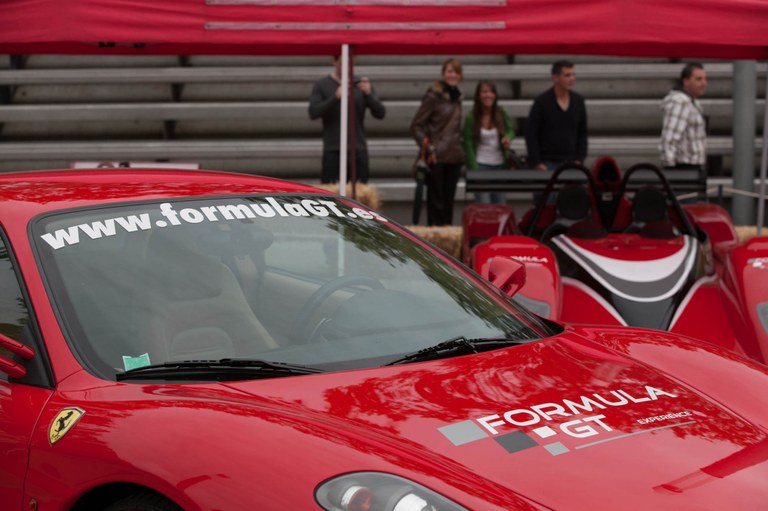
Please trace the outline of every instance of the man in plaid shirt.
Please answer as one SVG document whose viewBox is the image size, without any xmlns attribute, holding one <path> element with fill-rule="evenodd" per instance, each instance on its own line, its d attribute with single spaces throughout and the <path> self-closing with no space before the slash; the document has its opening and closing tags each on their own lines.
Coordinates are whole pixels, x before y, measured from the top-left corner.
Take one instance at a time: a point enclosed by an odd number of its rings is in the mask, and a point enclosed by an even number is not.
<svg viewBox="0 0 768 511">
<path fill-rule="evenodd" d="M 702 108 L 697 99 L 704 95 L 707 84 L 706 73 L 701 63 L 689 63 L 683 68 L 679 85 L 669 92 L 662 102 L 662 108 L 664 113 L 662 133 L 659 148 L 662 162 L 665 168 L 692 169 L 703 169 L 706 159 L 706 125 Z"/>
</svg>

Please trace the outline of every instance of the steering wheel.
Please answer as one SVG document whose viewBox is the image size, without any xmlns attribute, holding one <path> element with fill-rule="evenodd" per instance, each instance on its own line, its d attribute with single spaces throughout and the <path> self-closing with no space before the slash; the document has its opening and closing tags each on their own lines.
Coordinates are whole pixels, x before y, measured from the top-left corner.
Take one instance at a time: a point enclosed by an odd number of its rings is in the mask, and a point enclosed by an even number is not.
<svg viewBox="0 0 768 511">
<path fill-rule="evenodd" d="M 309 342 L 314 337 L 312 332 L 316 329 L 317 325 L 309 322 L 325 300 L 339 290 L 353 286 L 363 286 L 373 289 L 384 289 L 383 284 L 378 280 L 374 278 L 366 276 L 356 276 L 342 276 L 325 283 L 312 294 L 303 306 L 298 315 L 294 324 L 293 333 L 293 339 Z"/>
</svg>

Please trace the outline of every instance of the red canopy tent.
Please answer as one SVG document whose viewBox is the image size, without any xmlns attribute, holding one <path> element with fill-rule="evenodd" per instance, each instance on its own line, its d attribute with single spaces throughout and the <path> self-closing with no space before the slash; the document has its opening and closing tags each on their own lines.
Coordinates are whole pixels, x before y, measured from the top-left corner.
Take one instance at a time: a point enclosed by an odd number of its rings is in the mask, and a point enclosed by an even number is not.
<svg viewBox="0 0 768 511">
<path fill-rule="evenodd" d="M 327 54 L 338 51 L 340 44 L 351 44 L 357 53 L 402 54 L 534 54 L 586 54 L 743 59 L 768 59 L 768 3 L 764 0 L 526 0 L 69 0 L 5 0 L 0 9 L 0 52 L 21 54 L 40 53 L 225 54 Z"/>
<path fill-rule="evenodd" d="M 0 13 L 0 53 L 22 54 L 47 53 L 94 54 L 164 54 L 175 55 L 212 54 L 291 55 L 331 54 L 351 45 L 358 54 L 582 54 L 660 57 L 740 59 L 768 59 L 768 0 L 482 0 L 42 0 L 4 0 Z M 761 182 L 764 194 L 768 142 L 764 133 Z M 762 226 L 763 200 L 759 203 L 759 222 Z"/>
</svg>

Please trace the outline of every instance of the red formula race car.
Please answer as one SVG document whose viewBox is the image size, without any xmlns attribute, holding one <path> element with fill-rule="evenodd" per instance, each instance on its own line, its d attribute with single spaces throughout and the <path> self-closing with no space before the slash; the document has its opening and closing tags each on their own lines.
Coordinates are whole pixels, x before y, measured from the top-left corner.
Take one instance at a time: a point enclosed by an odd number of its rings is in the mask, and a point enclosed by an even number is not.
<svg viewBox="0 0 768 511">
<path fill-rule="evenodd" d="M 387 219 L 353 201 L 303 185 L 243 175 L 193 171 L 99 170 L 4 174 L 0 178 L 0 501 L 3 511 L 324 510 L 333 511 L 583 510 L 652 509 L 656 510 L 761 509 L 768 500 L 768 370 L 762 365 L 714 345 L 664 332 L 622 327 L 566 327 L 531 313 L 510 298 L 525 282 L 525 265 L 501 256 L 482 267 L 489 282 Z"/>
<path fill-rule="evenodd" d="M 652 164 L 638 164 L 628 170 L 623 177 L 597 166 L 591 172 L 578 164 L 567 164 L 551 173 L 524 172 L 509 183 L 512 189 L 520 189 L 523 182 L 529 190 L 541 186 L 540 199 L 517 224 L 508 206 L 473 205 L 465 215 L 465 240 L 473 245 L 466 250 L 468 264 L 479 270 L 496 256 L 514 257 L 528 264 L 529 275 L 536 274 L 516 298 L 548 318 L 574 323 L 634 326 L 666 330 L 706 340 L 766 363 L 768 359 L 768 238 L 762 237 L 740 243 L 727 211 L 717 205 L 703 202 L 680 204 L 674 191 L 701 191 L 704 181 L 698 171 L 671 171 L 665 174 Z M 500 186 L 486 180 L 484 186 Z"/>
</svg>

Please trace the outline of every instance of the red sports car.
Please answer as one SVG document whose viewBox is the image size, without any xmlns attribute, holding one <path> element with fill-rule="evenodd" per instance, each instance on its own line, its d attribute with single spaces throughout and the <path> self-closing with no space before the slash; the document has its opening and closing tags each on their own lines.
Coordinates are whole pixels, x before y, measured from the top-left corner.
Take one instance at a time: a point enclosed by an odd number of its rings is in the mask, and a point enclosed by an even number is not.
<svg viewBox="0 0 768 511">
<path fill-rule="evenodd" d="M 510 298 L 525 282 L 525 266 L 501 256 L 484 266 L 487 281 L 389 220 L 353 201 L 306 186 L 266 178 L 210 172 L 102 170 L 5 174 L 0 177 L 0 502 L 3 511 L 313 510 L 374 511 L 701 509 L 763 509 L 768 499 L 768 369 L 719 347 L 669 333 L 620 327 L 566 327 L 531 313 Z"/>
</svg>

